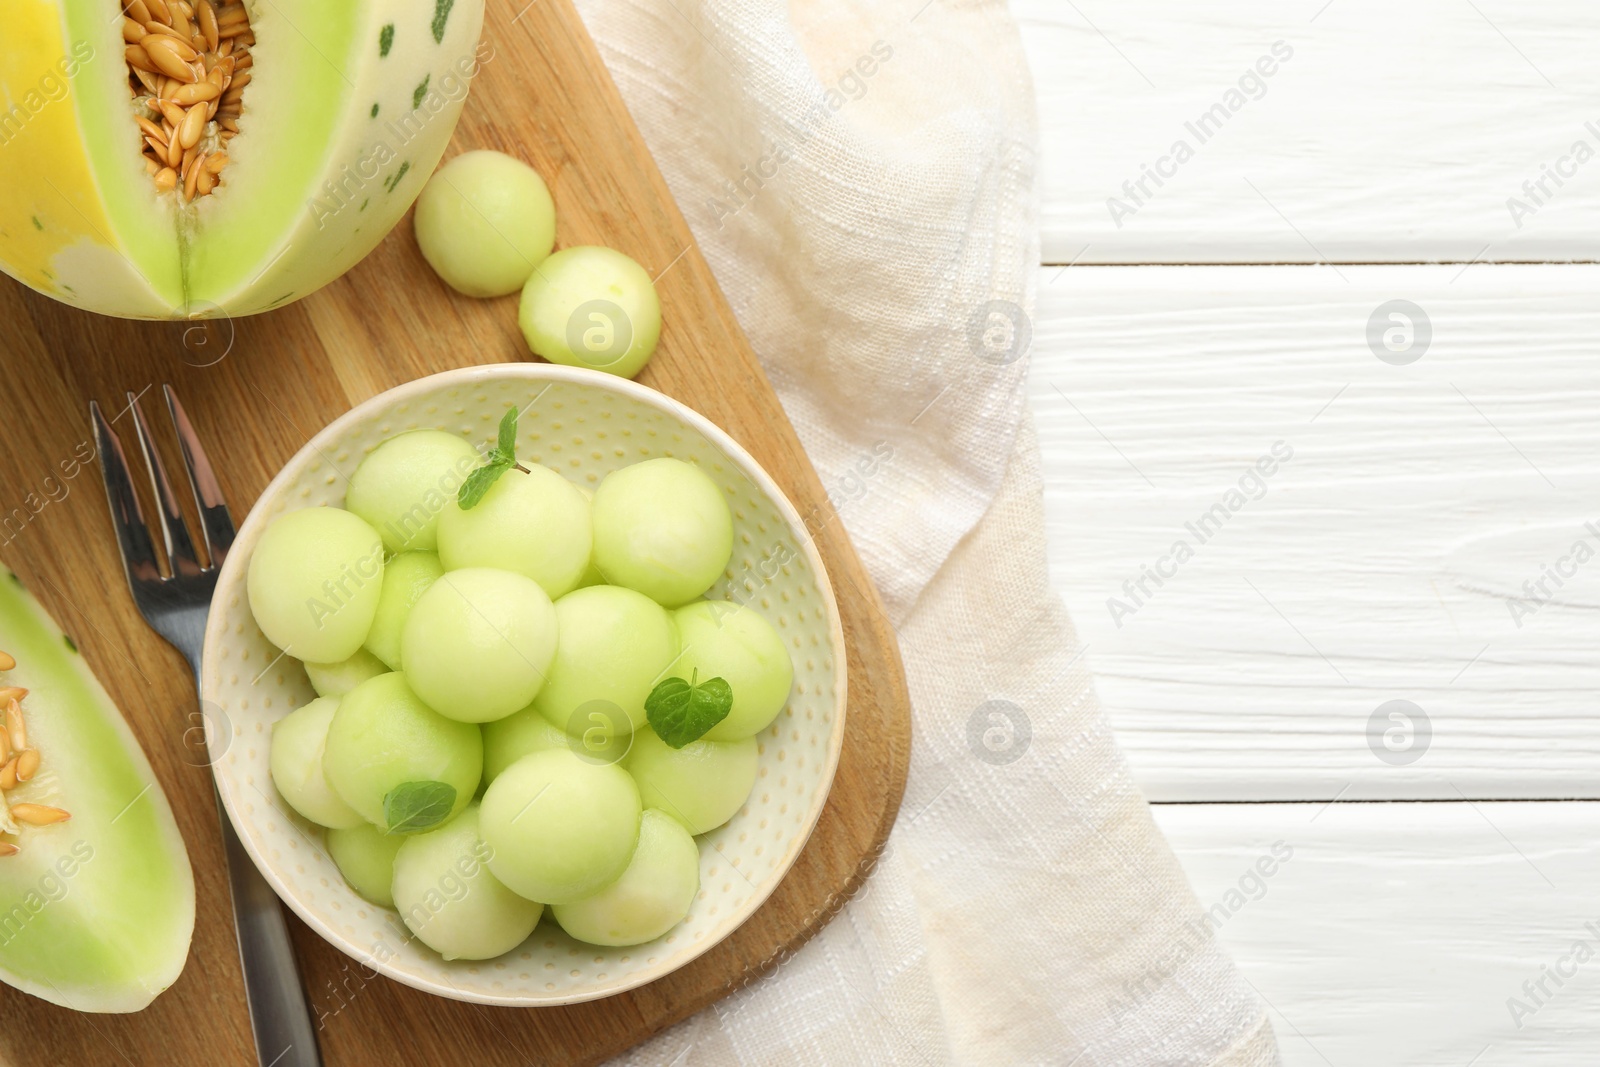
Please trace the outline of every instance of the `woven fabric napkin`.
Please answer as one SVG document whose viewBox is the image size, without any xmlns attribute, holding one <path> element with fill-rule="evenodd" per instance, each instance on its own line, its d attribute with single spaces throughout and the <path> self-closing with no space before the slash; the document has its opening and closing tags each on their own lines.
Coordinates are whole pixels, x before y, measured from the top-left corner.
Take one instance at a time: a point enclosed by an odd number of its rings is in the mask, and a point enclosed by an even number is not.
<svg viewBox="0 0 1600 1067">
<path fill-rule="evenodd" d="M 1073 629 L 1047 585 L 1038 452 L 1023 393 L 1038 254 L 1034 176 L 1037 154 L 1031 83 L 1015 25 L 1002 2 L 812 0 L 579 0 L 592 34 L 885 600 L 900 641 L 915 709 L 910 785 L 887 851 L 866 886 L 818 936 L 773 973 L 618 1060 L 629 1065 L 905 1064 L 1206 1065 L 1265 1067 L 1278 1059 L 1261 1003 L 1211 935 L 1180 868 L 1153 823 L 1096 701 Z"/>
</svg>

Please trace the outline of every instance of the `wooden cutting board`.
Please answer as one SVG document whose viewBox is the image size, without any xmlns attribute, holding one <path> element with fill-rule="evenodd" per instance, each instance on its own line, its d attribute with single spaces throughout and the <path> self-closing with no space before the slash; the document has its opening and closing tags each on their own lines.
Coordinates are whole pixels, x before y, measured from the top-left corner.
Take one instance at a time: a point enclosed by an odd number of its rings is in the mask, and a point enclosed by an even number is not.
<svg viewBox="0 0 1600 1067">
<path fill-rule="evenodd" d="M 347 277 L 302 302 L 263 316 L 201 328 L 120 321 L 79 313 L 0 279 L 0 362 L 8 403 L 0 427 L 0 518 L 20 507 L 29 519 L 0 532 L 0 553 L 74 637 L 137 731 L 175 808 L 195 868 L 199 910 L 192 955 L 180 981 L 142 1014 L 83 1016 L 0 986 L 0 1060 L 6 1064 L 207 1066 L 254 1064 L 209 775 L 194 744 L 196 695 L 184 661 L 139 620 L 122 579 L 98 470 L 88 466 L 69 478 L 61 466 L 89 436 L 88 400 L 121 410 L 123 393 L 172 382 L 209 447 L 238 521 L 278 468 L 321 427 L 359 401 L 417 376 L 461 366 L 530 358 L 517 330 L 515 297 L 485 302 L 458 297 L 435 279 L 417 251 L 408 220 Z M 473 91 L 450 151 L 495 147 L 530 161 L 550 183 L 558 209 L 558 245 L 601 243 L 626 251 L 658 278 L 665 326 L 658 354 L 639 380 L 698 409 L 746 446 L 807 517 L 838 594 L 850 666 L 847 736 L 830 800 L 797 865 L 758 913 L 725 942 L 673 975 L 627 994 L 568 1008 L 493 1009 L 434 998 L 368 972 L 289 918 L 327 1063 L 334 1066 L 589 1064 L 603 1061 L 763 975 L 825 924 L 871 871 L 898 809 L 909 764 L 909 703 L 894 634 L 856 554 L 569 0 L 538 0 L 516 16 L 515 5 L 491 4 L 484 36 L 495 48 Z"/>
</svg>

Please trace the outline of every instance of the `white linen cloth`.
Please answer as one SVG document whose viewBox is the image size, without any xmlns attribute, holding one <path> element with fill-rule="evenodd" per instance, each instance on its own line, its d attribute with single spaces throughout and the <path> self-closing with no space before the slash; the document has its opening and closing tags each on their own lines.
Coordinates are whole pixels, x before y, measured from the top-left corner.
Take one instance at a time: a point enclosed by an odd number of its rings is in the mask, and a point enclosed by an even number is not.
<svg viewBox="0 0 1600 1067">
<path fill-rule="evenodd" d="M 884 598 L 901 643 L 915 712 L 910 785 L 887 852 L 864 888 L 822 932 L 774 973 L 617 1060 L 625 1065 L 1010 1064 L 1269 1067 L 1278 1055 L 1261 1003 L 1205 927 L 1200 909 L 1117 750 L 1067 619 L 1047 585 L 1038 452 L 1022 393 L 1038 254 L 1035 192 L 1036 134 L 1031 85 L 1015 23 L 995 0 L 813 0 L 578 0 L 586 23 Z"/>
</svg>

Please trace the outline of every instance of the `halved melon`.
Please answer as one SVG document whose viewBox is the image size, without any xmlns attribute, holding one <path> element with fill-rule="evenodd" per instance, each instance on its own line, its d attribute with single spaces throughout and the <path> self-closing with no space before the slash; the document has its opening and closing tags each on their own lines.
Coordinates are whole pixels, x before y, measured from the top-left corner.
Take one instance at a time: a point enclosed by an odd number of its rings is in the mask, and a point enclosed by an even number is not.
<svg viewBox="0 0 1600 1067">
<path fill-rule="evenodd" d="M 7 719 L 0 749 L 0 826 L 11 831 L 0 835 L 0 981 L 59 1005 L 92 1013 L 140 1011 L 177 979 L 187 959 L 195 915 L 194 884 L 189 860 L 167 800 L 134 736 L 76 648 L 9 570 L 0 569 L 0 675 L 0 701 Z M 15 704 L 16 686 L 28 690 Z"/>
<path fill-rule="evenodd" d="M 399 221 L 437 164 L 459 117 L 473 75 L 493 53 L 479 49 L 484 0 L 9 0 L 0 48 L 0 269 L 42 293 L 84 309 L 121 317 L 154 319 L 249 315 L 282 306 L 334 280 L 361 260 Z M 154 162 L 172 152 L 174 172 Z"/>
</svg>

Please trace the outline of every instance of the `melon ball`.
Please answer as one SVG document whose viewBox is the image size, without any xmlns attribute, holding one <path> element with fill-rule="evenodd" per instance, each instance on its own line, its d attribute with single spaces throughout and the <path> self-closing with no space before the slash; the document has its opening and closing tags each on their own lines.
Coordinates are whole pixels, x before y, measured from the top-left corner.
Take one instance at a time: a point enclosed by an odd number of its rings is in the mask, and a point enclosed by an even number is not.
<svg viewBox="0 0 1600 1067">
<path fill-rule="evenodd" d="M 542 686 L 557 648 L 557 622 L 553 604 L 536 582 L 520 574 L 486 567 L 448 571 L 432 584 L 413 607 L 402 634 L 401 646 L 407 682 L 420 698 L 442 714 L 466 724 L 494 721 L 529 705 Z"/>
<path fill-rule="evenodd" d="M 343 696 L 362 682 L 387 672 L 391 669 L 363 647 L 347 659 L 326 665 L 307 661 L 303 663 L 309 681 L 319 696 L 332 697 Z"/>
<path fill-rule="evenodd" d="M 364 822 L 352 828 L 330 829 L 325 836 L 328 852 L 348 884 L 359 895 L 370 902 L 386 908 L 394 907 L 392 888 L 395 856 L 402 844 L 409 839 L 406 835 L 386 833 Z"/>
<path fill-rule="evenodd" d="M 437 555 L 431 552 L 411 551 L 394 556 L 386 564 L 381 587 L 379 603 L 364 647 L 392 670 L 402 669 L 401 638 L 404 625 L 415 603 L 444 571 Z"/>
<path fill-rule="evenodd" d="M 313 823 L 330 828 L 352 827 L 362 824 L 362 817 L 333 791 L 323 772 L 324 748 L 330 724 L 340 703 L 338 698 L 320 697 L 276 722 L 272 725 L 269 764 L 274 784 L 282 797 L 294 810 Z"/>
<path fill-rule="evenodd" d="M 436 532 L 439 514 L 457 497 L 460 485 L 482 461 L 476 449 L 461 437 L 438 430 L 415 430 L 388 439 L 367 456 L 352 474 L 346 492 L 346 507 L 377 530 L 391 554 L 411 550 L 433 551 L 436 547 Z"/>
<path fill-rule="evenodd" d="M 407 927 L 423 942 L 447 959 L 481 960 L 495 958 L 517 947 L 534 931 L 544 907 L 513 892 L 494 876 L 487 864 L 491 852 L 480 835 L 480 812 L 474 804 L 443 827 L 405 839 L 394 860 L 393 901 Z"/>
<path fill-rule="evenodd" d="M 536 751 L 570 748 L 572 740 L 565 731 L 553 725 L 531 706 L 502 719 L 483 724 L 482 728 L 484 749 L 484 781 L 490 784 L 501 772 L 524 756 Z"/>
<path fill-rule="evenodd" d="M 637 375 L 656 350 L 661 328 L 660 302 L 650 275 L 634 260 L 615 250 L 597 246 L 577 246 L 550 255 L 527 280 L 520 302 L 519 323 L 530 350 L 551 362 L 600 370 L 630 379 Z"/>
<path fill-rule="evenodd" d="M 590 717 L 605 712 L 589 705 L 605 701 L 621 710 L 622 720 L 610 725 L 614 732 L 624 734 L 647 723 L 644 703 L 654 685 L 666 675 L 678 653 L 678 635 L 669 613 L 647 597 L 630 589 L 601 585 L 572 591 L 554 604 L 561 638 L 545 684 L 533 704 L 553 724 L 578 737 L 596 724 Z"/>
<path fill-rule="evenodd" d="M 547 467 L 535 465 L 526 472 L 510 469 L 500 476 L 475 506 L 464 510 L 453 500 L 439 518 L 439 555 L 447 571 L 470 567 L 490 567 L 517 572 L 539 583 L 552 600 L 575 588 L 589 563 L 592 540 L 589 502 L 577 487 Z"/>
<path fill-rule="evenodd" d="M 373 619 L 380 594 L 384 558 L 382 541 L 369 524 L 348 511 L 331 507 L 313 507 L 287 513 L 273 520 L 260 536 L 251 557 L 247 577 L 247 593 L 252 613 L 263 634 L 278 648 L 304 661 L 330 663 L 348 659 L 362 646 Z"/>
<path fill-rule="evenodd" d="M 650 730 L 640 730 L 623 765 L 633 776 L 639 789 L 642 803 L 648 808 L 659 808 L 674 817 L 692 834 L 700 835 L 724 824 L 736 814 L 748 798 L 756 780 L 758 767 L 757 741 L 753 738 L 735 741 L 694 741 L 680 749 L 671 748 Z"/>
<path fill-rule="evenodd" d="M 659 458 L 620 468 L 606 476 L 596 491 L 592 507 L 594 536 L 593 563 L 610 583 L 634 589 L 670 609 L 702 595 L 722 574 L 732 556 L 732 515 L 722 493 L 711 479 L 697 467 L 677 459 Z"/>
<path fill-rule="evenodd" d="M 638 791 L 630 775 L 616 765 L 588 762 L 566 749 L 551 749 L 527 755 L 502 772 L 490 785 L 482 800 L 481 833 L 493 851 L 488 865 L 496 876 L 519 895 L 548 904 L 566 903 L 588 896 L 615 880 L 627 866 L 637 842 L 641 809 Z"/>
<path fill-rule="evenodd" d="M 435 824 L 460 812 L 475 795 L 482 769 L 482 739 L 477 727 L 449 719 L 435 712 L 411 690 L 402 674 L 392 672 L 364 682 L 342 698 L 328 730 L 323 759 L 324 772 L 335 793 L 367 821 L 386 830 L 403 826 L 426 830 L 430 818 Z M 411 800 L 421 794 L 434 794 L 448 803 L 419 810 Z"/>
<path fill-rule="evenodd" d="M 414 227 L 421 253 L 440 278 L 463 295 L 482 298 L 503 296 L 518 291 L 550 253 L 555 240 L 555 208 L 546 184 L 532 167 L 508 155 L 488 149 L 466 152 L 439 167 L 417 198 Z"/>
<path fill-rule="evenodd" d="M 704 735 L 704 740 L 729 741 L 752 737 L 769 726 L 788 701 L 793 679 L 792 659 L 780 635 L 757 610 L 725 601 L 702 601 L 679 608 L 674 614 L 683 651 L 673 673 L 686 678 L 724 678 L 733 692 L 731 713 Z"/>
<path fill-rule="evenodd" d="M 552 906 L 552 915 L 566 933 L 578 940 L 601 946 L 629 946 L 651 941 L 665 934 L 686 916 L 699 890 L 700 851 L 692 837 L 677 821 L 657 809 L 645 809 L 641 815 L 638 844 L 626 869 L 616 881 L 582 900 Z"/>
</svg>

